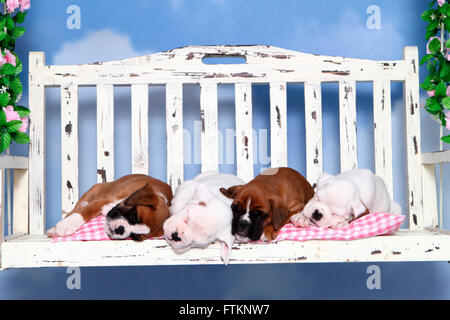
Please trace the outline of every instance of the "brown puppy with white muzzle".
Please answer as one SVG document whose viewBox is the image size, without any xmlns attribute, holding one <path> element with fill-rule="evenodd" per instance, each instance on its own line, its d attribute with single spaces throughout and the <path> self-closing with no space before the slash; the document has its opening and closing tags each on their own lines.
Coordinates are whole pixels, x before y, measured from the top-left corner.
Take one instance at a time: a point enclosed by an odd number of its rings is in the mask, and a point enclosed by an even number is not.
<svg viewBox="0 0 450 320">
<path fill-rule="evenodd" d="M 141 241 L 149 237 L 164 235 L 162 227 L 166 219 L 170 217 L 169 208 L 173 195 L 169 185 L 159 180 L 146 175 L 138 174 L 130 174 L 112 182 L 95 184 L 80 198 L 71 212 L 54 227 L 47 231 L 47 236 L 69 236 L 79 229 L 84 223 L 101 214 L 106 215 L 105 231 L 111 239 L 124 239 L 130 237 L 134 240 Z"/>
<path fill-rule="evenodd" d="M 238 241 L 244 242 L 261 240 L 264 241 L 271 241 L 276 238 L 281 227 L 288 223 L 290 216 L 303 210 L 304 206 L 314 196 L 314 190 L 306 179 L 299 173 L 293 169 L 284 167 L 285 168 L 272 168 L 266 170 L 245 185 L 241 185 L 233 186 L 227 189 L 221 187 L 220 191 L 226 196 L 234 200 L 231 206 L 233 212 L 232 229 L 232 233 Z"/>
</svg>

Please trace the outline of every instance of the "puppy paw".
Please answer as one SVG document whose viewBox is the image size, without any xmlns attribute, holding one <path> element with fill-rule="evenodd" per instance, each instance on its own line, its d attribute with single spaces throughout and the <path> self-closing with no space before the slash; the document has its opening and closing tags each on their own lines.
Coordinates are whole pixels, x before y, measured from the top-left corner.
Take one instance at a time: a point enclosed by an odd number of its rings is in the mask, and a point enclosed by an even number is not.
<svg viewBox="0 0 450 320">
<path fill-rule="evenodd" d="M 345 221 L 338 222 L 333 228 L 336 229 L 341 229 L 347 227 L 349 224 L 349 222 L 345 220 Z"/>
<path fill-rule="evenodd" d="M 73 234 L 75 232 L 84 224 L 84 220 L 81 215 L 77 213 L 73 213 L 62 220 L 56 224 L 56 226 L 48 230 L 47 233 L 49 236 L 49 232 L 54 236 L 69 236 Z"/>
<path fill-rule="evenodd" d="M 306 227 L 310 225 L 309 220 L 301 213 L 297 213 L 299 214 L 292 215 L 290 218 L 291 223 L 298 227 Z"/>
</svg>

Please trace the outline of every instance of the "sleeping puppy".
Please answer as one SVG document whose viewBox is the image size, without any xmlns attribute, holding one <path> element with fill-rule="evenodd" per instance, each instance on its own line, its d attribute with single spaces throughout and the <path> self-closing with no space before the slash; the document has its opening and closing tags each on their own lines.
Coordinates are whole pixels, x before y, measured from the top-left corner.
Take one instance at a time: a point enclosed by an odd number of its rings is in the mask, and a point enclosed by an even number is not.
<svg viewBox="0 0 450 320">
<path fill-rule="evenodd" d="M 165 221 L 163 228 L 165 238 L 177 254 L 188 251 L 191 247 L 205 247 L 215 240 L 221 241 L 221 256 L 225 264 L 228 264 L 231 253 L 231 248 L 234 241 L 234 237 L 231 233 L 232 210 L 230 206 L 232 201 L 220 193 L 219 188 L 226 187 L 245 182 L 232 174 L 223 174 L 213 171 L 209 171 L 199 175 L 192 180 L 186 181 L 179 186 L 176 191 L 172 202 L 171 211 L 171 217 Z"/>
<path fill-rule="evenodd" d="M 134 240 L 141 241 L 150 236 L 162 236 L 162 224 L 169 216 L 169 209 L 172 193 L 170 186 L 161 181 L 143 174 L 130 174 L 112 182 L 95 184 L 80 198 L 71 212 L 54 227 L 47 231 L 47 236 L 69 236 L 79 229 L 84 223 L 101 214 L 106 216 L 105 231 L 108 236 L 113 239 L 124 239 L 130 237 Z"/>
<path fill-rule="evenodd" d="M 384 212 L 388 213 L 397 214 L 401 214 L 401 208 L 399 204 L 393 201 L 390 197 L 384 182 L 382 178 L 374 174 L 370 170 L 364 169 L 352 169 L 335 176 L 325 173 L 321 174 L 317 182 L 317 188 L 315 196 L 309 201 L 301 213 L 292 216 L 291 221 L 295 226 L 304 227 L 311 225 L 320 227 L 338 229 L 346 226 L 353 220 L 365 214 L 370 213 Z"/>
<path fill-rule="evenodd" d="M 301 211 L 305 205 L 314 195 L 314 190 L 308 182 L 301 174 L 294 170 L 289 168 L 272 168 L 266 170 L 246 184 L 233 186 L 229 188 L 221 188 L 221 192 L 226 196 L 233 200 L 232 205 L 233 216 L 232 225 L 232 234 L 241 242 L 255 241 L 259 240 L 266 241 L 271 241 L 276 238 L 281 227 L 288 223 L 291 215 Z"/>
</svg>

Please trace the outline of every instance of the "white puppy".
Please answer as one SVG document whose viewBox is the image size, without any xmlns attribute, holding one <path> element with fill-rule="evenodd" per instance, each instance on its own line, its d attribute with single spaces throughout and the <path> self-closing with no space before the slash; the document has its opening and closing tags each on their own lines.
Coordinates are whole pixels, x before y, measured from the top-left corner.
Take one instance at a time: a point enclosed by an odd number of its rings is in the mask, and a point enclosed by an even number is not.
<svg viewBox="0 0 450 320">
<path fill-rule="evenodd" d="M 364 169 L 349 170 L 335 176 L 323 172 L 318 178 L 316 192 L 313 198 L 307 203 L 302 212 L 292 216 L 291 221 L 295 226 L 305 227 L 311 225 L 322 227 L 328 227 L 336 229 L 344 227 L 353 220 L 367 213 L 372 213 L 383 212 L 395 214 L 401 214 L 401 209 L 400 205 L 391 199 L 384 182 L 382 178 L 374 174 L 370 170 Z"/>
<path fill-rule="evenodd" d="M 231 253 L 231 248 L 234 241 L 234 237 L 231 232 L 232 213 L 231 206 L 232 200 L 224 196 L 219 190 L 221 188 L 228 188 L 234 185 L 246 184 L 242 179 L 230 174 L 224 174 L 213 171 L 209 171 L 199 175 L 192 180 L 186 181 L 179 186 L 176 191 L 170 209 L 171 217 L 165 221 L 163 228 L 165 238 L 172 247 L 178 253 L 182 253 L 193 247 L 205 247 L 215 240 L 221 241 L 221 256 L 225 264 L 228 264 Z"/>
</svg>

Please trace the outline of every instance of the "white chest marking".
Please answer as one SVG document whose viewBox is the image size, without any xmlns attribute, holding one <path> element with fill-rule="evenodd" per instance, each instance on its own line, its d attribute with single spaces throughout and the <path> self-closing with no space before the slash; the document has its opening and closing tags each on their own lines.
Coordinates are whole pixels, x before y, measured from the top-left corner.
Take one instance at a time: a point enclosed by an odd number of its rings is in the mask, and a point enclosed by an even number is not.
<svg viewBox="0 0 450 320">
<path fill-rule="evenodd" d="M 111 209 L 124 200 L 125 199 L 120 199 L 105 205 L 101 208 L 101 214 L 105 216 L 106 216 Z"/>
<path fill-rule="evenodd" d="M 246 212 L 241 218 L 241 220 L 244 220 L 248 222 L 251 222 L 249 215 L 249 212 L 251 203 L 251 199 L 250 197 L 247 201 L 246 206 Z"/>
</svg>

